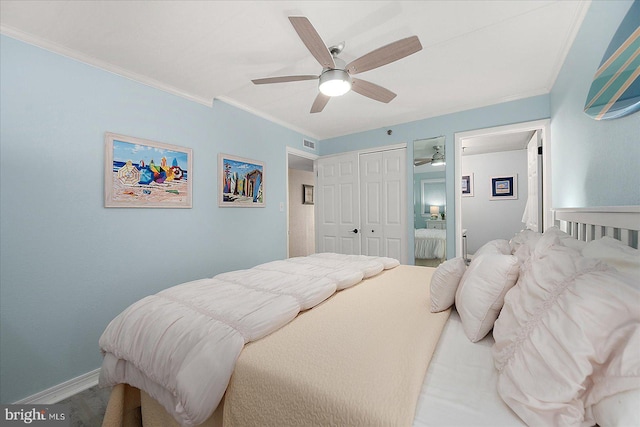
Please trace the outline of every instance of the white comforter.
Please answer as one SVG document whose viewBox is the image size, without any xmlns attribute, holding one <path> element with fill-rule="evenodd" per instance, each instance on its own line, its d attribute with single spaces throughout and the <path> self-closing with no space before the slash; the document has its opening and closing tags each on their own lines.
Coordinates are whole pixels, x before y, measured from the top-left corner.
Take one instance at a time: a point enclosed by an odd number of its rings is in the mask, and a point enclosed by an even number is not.
<svg viewBox="0 0 640 427">
<path fill-rule="evenodd" d="M 397 260 L 381 257 L 352 256 L 333 254 L 317 254 L 310 256 L 266 263 L 250 269 L 220 274 L 210 279 L 203 279 L 179 285 L 142 299 L 126 309 L 108 325 L 99 342 L 104 356 L 99 383 L 104 386 L 126 383 L 144 390 L 164 406 L 181 425 L 190 426 L 202 423 L 211 415 L 223 396 L 238 357 L 245 343 L 264 337 L 292 320 L 301 311 L 317 305 L 338 290 L 346 288 L 382 271 L 400 265 Z"/>
</svg>

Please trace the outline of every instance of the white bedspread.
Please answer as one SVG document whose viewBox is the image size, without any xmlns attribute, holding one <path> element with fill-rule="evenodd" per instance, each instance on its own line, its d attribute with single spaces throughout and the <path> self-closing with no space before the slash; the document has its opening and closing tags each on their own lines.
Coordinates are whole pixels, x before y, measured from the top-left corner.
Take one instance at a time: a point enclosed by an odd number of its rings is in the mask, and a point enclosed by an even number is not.
<svg viewBox="0 0 640 427">
<path fill-rule="evenodd" d="M 221 274 L 213 278 L 194 281 L 173 287 L 134 303 L 119 315 L 108 325 L 99 342 L 104 358 L 99 382 L 103 386 L 127 383 L 145 391 L 160 403 L 181 425 L 190 426 L 200 424 L 210 416 L 223 396 L 238 357 L 245 343 L 264 337 L 292 320 L 300 311 L 313 307 L 332 295 L 337 290 L 352 286 L 364 278 L 399 265 L 398 261 L 389 258 L 327 254 L 316 254 L 311 256 L 267 263 L 250 269 Z"/>
<path fill-rule="evenodd" d="M 453 310 L 445 327 L 424 379 L 414 418 L 413 427 L 476 427 L 483 426 L 520 427 L 526 425 L 506 404 L 500 397 L 497 391 L 498 372 L 494 366 L 491 349 L 495 341 L 491 334 L 476 343 L 472 343 L 465 335 L 458 312 Z"/>
<path fill-rule="evenodd" d="M 415 249 L 414 254 L 415 258 L 422 259 L 444 259 L 446 255 L 446 230 L 436 229 L 428 229 L 415 229 L 414 244 Z"/>
</svg>

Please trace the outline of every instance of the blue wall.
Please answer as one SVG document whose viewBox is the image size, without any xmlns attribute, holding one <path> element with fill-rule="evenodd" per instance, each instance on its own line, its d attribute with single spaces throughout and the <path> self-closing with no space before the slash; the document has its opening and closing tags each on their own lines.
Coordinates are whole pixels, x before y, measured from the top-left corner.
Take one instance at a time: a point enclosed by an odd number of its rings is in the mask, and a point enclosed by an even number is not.
<svg viewBox="0 0 640 427">
<path fill-rule="evenodd" d="M 1 403 L 10 403 L 100 367 L 101 359 L 97 341 L 108 322 L 127 306 L 142 297 L 179 283 L 286 257 L 286 215 L 279 210 L 279 202 L 286 202 L 286 145 L 302 149 L 302 135 L 219 101 L 210 108 L 4 36 L 0 37 L 1 114 L 0 119 L 0 313 L 0 375 Z M 193 209 L 105 209 L 103 205 L 104 131 L 108 131 L 193 148 Z M 266 208 L 218 208 L 217 203 L 217 156 L 219 152 L 265 161 Z"/>
<path fill-rule="evenodd" d="M 444 170 L 439 172 L 431 172 L 415 173 L 412 178 L 413 186 L 413 196 L 412 194 L 413 207 L 414 229 L 422 228 L 426 228 L 426 221 L 427 217 L 422 215 L 423 208 L 422 205 L 422 193 L 421 182 L 422 180 L 441 179 L 445 179 L 445 174 Z M 445 206 L 444 212 L 447 212 Z"/>
<path fill-rule="evenodd" d="M 609 121 L 595 121 L 582 112 L 591 82 L 612 37 L 623 18 L 631 6 L 632 1 L 594 1 L 574 42 L 551 93 L 551 120 L 553 192 L 553 207 L 571 207 L 625 205 L 640 205 L 640 113 Z"/>
</svg>

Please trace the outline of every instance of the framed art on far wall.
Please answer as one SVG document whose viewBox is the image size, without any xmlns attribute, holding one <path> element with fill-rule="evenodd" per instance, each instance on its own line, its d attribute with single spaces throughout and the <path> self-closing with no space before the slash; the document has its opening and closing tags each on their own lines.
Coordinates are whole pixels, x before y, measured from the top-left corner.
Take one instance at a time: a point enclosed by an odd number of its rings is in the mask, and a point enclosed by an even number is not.
<svg viewBox="0 0 640 427">
<path fill-rule="evenodd" d="M 191 149 L 133 137 L 107 132 L 105 136 L 105 159 L 104 206 L 110 208 L 114 207 L 133 208 L 192 208 L 192 153 Z"/>
<path fill-rule="evenodd" d="M 502 200 L 517 199 L 517 174 L 509 175 L 493 177 L 490 178 L 491 184 L 491 189 L 490 200 Z"/>
<path fill-rule="evenodd" d="M 474 195 L 474 182 L 473 173 L 469 173 L 471 174 L 462 175 L 462 185 L 461 183 L 462 195 L 464 197 L 473 197 Z"/>
<path fill-rule="evenodd" d="M 220 153 L 218 156 L 219 164 L 218 203 L 220 207 L 265 207 L 265 166 L 263 162 Z"/>
<path fill-rule="evenodd" d="M 313 185 L 309 185 L 303 184 L 303 204 L 313 205 L 314 203 L 314 189 Z"/>
</svg>

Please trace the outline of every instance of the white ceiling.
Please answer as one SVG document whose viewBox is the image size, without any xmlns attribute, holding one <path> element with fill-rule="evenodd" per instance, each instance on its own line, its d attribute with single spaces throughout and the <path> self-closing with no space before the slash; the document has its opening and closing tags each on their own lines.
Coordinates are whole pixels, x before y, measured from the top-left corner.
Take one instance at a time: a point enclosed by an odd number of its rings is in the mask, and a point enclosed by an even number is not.
<svg viewBox="0 0 640 427">
<path fill-rule="evenodd" d="M 1 0 L 0 5 L 0 29 L 3 33 L 208 105 L 218 98 L 318 139 L 323 139 L 547 93 L 551 88 L 589 5 L 589 1 L 556 0 L 550 1 L 157 1 L 19 1 Z M 387 105 L 352 92 L 331 100 L 323 112 L 311 115 L 309 111 L 317 93 L 317 80 L 257 86 L 250 79 L 283 75 L 320 74 L 321 68 L 303 44 L 287 19 L 290 15 L 307 16 L 327 45 L 347 42 L 341 58 L 348 62 L 388 43 L 413 35 L 419 36 L 423 50 L 406 58 L 357 76 L 397 92 L 397 97 Z"/>
<path fill-rule="evenodd" d="M 534 131 L 525 131 L 521 132 L 515 132 L 495 135 L 481 136 L 470 138 L 465 138 L 462 144 L 462 156 L 517 150 L 523 150 L 527 148 L 527 145 L 533 135 Z"/>
</svg>

